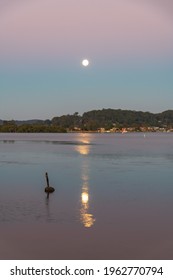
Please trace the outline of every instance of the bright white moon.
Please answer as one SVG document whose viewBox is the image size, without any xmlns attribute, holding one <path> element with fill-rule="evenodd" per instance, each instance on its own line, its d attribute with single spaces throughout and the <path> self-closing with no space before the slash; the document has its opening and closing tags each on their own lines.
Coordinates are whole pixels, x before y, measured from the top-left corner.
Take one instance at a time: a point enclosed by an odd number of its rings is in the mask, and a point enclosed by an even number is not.
<svg viewBox="0 0 173 280">
<path fill-rule="evenodd" d="M 85 68 L 86 67 L 89 65 L 89 60 L 88 59 L 84 59 L 83 61 L 82 59 L 82 64 Z"/>
</svg>

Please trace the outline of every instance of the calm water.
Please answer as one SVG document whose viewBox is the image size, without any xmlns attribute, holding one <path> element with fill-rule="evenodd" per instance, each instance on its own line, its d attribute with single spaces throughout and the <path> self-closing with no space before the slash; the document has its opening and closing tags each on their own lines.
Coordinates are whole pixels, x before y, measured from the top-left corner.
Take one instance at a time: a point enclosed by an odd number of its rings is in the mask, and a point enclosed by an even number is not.
<svg viewBox="0 0 173 280">
<path fill-rule="evenodd" d="M 149 133 L 145 135 L 141 133 L 127 133 L 125 134 L 0 134 L 0 247 L 0 259 L 173 259 L 173 224 L 172 220 L 173 210 L 173 133 Z M 49 175 L 50 184 L 57 190 L 47 198 L 44 189 L 46 185 L 45 176 L 46 170 Z"/>
</svg>

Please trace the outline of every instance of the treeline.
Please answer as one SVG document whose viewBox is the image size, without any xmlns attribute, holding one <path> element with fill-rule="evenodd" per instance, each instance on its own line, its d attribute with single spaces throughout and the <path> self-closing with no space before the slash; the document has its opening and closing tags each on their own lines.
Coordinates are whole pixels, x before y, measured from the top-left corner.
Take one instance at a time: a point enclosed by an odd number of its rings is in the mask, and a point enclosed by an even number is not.
<svg viewBox="0 0 173 280">
<path fill-rule="evenodd" d="M 55 126 L 50 124 L 49 125 L 43 122 L 44 123 L 36 123 L 28 124 L 30 123 L 20 124 L 16 124 L 16 122 L 14 121 L 4 121 L 0 126 L 0 131 L 1 133 L 6 132 L 15 133 L 13 132 L 22 133 L 63 133 L 67 130 L 62 127 Z"/>
<path fill-rule="evenodd" d="M 71 115 L 66 115 L 54 117 L 52 120 L 47 120 L 45 121 L 41 120 L 19 121 L 1 121 L 0 128 L 0 132 L 61 132 L 76 131 L 80 130 L 85 131 L 96 131 L 101 128 L 105 128 L 106 130 L 114 128 L 120 129 L 124 127 L 160 127 L 173 128 L 173 110 L 168 110 L 161 113 L 154 114 L 154 113 L 138 111 L 115 109 L 104 109 L 100 110 L 93 110 L 85 113 L 81 116 L 76 112 Z"/>
<path fill-rule="evenodd" d="M 120 128 L 127 127 L 173 127 L 173 110 L 169 110 L 161 113 L 156 114 L 148 112 L 136 111 L 129 110 L 113 109 L 103 109 L 101 110 L 93 110 L 85 113 L 81 116 L 76 113 L 72 115 L 66 115 L 59 117 L 54 117 L 51 122 L 55 125 L 61 126 L 69 129 L 78 128 L 85 131 L 95 131 L 101 128 L 105 128 L 106 130 L 110 129 L 114 127 Z"/>
</svg>

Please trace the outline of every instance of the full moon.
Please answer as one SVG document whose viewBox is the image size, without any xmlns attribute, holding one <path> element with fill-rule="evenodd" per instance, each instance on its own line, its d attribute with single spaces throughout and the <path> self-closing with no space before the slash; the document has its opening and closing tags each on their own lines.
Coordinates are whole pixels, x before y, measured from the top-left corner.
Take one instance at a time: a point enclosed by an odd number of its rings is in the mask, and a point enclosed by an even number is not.
<svg viewBox="0 0 173 280">
<path fill-rule="evenodd" d="M 83 61 L 82 59 L 82 64 L 85 68 L 86 67 L 89 65 L 89 60 L 88 59 L 84 59 Z"/>
</svg>

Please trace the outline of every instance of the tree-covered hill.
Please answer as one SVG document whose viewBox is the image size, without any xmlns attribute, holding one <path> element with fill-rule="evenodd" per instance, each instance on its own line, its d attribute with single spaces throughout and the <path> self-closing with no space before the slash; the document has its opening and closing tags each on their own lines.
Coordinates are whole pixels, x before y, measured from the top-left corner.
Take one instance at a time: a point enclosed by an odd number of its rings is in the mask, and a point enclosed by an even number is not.
<svg viewBox="0 0 173 280">
<path fill-rule="evenodd" d="M 81 116 L 76 112 L 70 116 L 70 114 L 59 116 L 53 117 L 52 120 L 39 120 L 17 121 L 13 120 L 11 121 L 1 120 L 0 125 L 0 132 L 57 132 L 76 131 L 80 130 L 87 131 L 96 131 L 101 128 L 108 130 L 114 128 L 120 129 L 124 127 L 131 127 L 135 128 L 146 127 L 173 128 L 173 110 L 168 110 L 161 113 L 154 114 L 154 113 L 138 111 L 115 109 L 104 109 L 100 110 L 94 110 L 86 112 Z"/>
<path fill-rule="evenodd" d="M 156 126 L 158 127 L 173 126 L 173 110 L 169 110 L 161 113 L 156 114 L 148 112 L 136 111 L 129 110 L 113 109 L 104 109 L 100 110 L 94 110 L 84 113 L 81 117 L 76 113 L 72 115 L 66 115 L 59 117 L 54 117 L 51 122 L 56 125 L 71 129 L 75 127 L 78 127 L 83 130 L 96 130 L 99 128 L 111 129 L 113 127 L 121 128 L 122 127 L 130 127 L 149 126 L 153 127 Z"/>
</svg>

